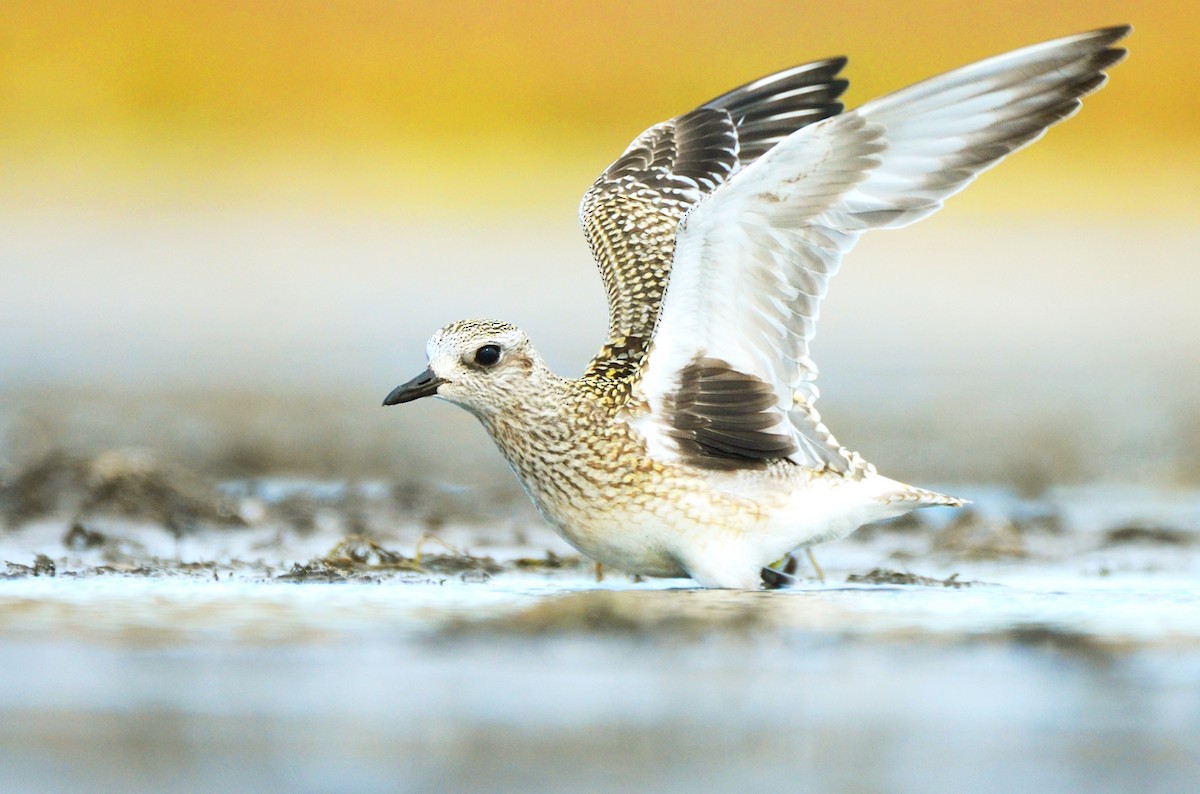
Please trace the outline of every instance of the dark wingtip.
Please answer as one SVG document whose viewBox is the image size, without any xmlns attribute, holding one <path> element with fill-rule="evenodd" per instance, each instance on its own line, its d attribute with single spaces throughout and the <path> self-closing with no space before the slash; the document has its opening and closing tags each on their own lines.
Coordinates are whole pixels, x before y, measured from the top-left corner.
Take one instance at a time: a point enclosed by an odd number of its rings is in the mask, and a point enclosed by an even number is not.
<svg viewBox="0 0 1200 794">
<path fill-rule="evenodd" d="M 1096 32 L 1111 35 L 1115 41 L 1128 36 L 1134 29 L 1132 24 L 1124 24 L 1102 28 Z"/>
</svg>

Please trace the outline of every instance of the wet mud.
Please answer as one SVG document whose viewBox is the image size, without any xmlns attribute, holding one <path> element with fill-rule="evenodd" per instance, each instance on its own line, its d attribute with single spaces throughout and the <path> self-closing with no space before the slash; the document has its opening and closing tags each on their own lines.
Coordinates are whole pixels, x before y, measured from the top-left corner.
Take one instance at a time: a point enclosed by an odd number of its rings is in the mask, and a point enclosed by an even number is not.
<svg viewBox="0 0 1200 794">
<path fill-rule="evenodd" d="M 177 457 L 116 448 L 93 454 L 53 450 L 0 464 L 0 772 L 14 790 L 38 790 L 47 779 L 103 790 L 180 790 L 180 779 L 219 788 L 233 776 L 272 788 L 348 790 L 577 790 L 581 774 L 601 792 L 685 781 L 730 788 L 802 778 L 820 790 L 854 790 L 867 773 L 885 791 L 913 775 L 976 791 L 989 763 L 1022 772 L 1012 790 L 1069 790 L 1081 780 L 1099 791 L 1116 779 L 1144 791 L 1178 790 L 1200 774 L 1200 687 L 1200 502 L 1192 492 L 1050 489 L 1031 497 L 1005 487 L 945 487 L 975 500 L 971 509 L 923 512 L 868 526 L 842 541 L 794 556 L 787 588 L 754 592 L 700 590 L 687 580 L 641 580 L 581 558 L 546 527 L 511 483 L 448 484 L 413 471 L 349 479 L 188 466 Z M 87 758 L 87 776 L 63 777 L 62 768 Z M 1095 760 L 1125 753 L 1119 766 Z"/>
<path fill-rule="evenodd" d="M 305 582 L 455 581 L 474 585 L 512 576 L 575 580 L 597 573 L 613 582 L 636 582 L 618 571 L 602 571 L 558 540 L 531 511 L 513 511 L 500 520 L 487 509 L 497 501 L 491 488 L 444 491 L 419 480 L 333 481 L 286 477 L 221 480 L 201 471 L 161 463 L 146 450 L 115 451 L 89 456 L 52 451 L 21 465 L 0 468 L 0 546 L 9 557 L 3 576 L 175 576 Z M 864 527 L 844 542 L 818 547 L 816 552 L 841 566 L 833 573 L 848 584 L 960 588 L 980 584 L 952 568 L 957 564 L 1036 570 L 1057 566 L 1098 575 L 1128 566 L 1170 569 L 1192 559 L 1200 537 L 1200 509 L 1175 509 L 1174 525 L 1160 521 L 1107 519 L 1101 506 L 1089 508 L 1086 499 L 1023 498 L 1003 491 L 977 508 L 917 513 Z M 821 582 L 820 572 L 797 555 L 789 572 L 801 583 Z"/>
</svg>

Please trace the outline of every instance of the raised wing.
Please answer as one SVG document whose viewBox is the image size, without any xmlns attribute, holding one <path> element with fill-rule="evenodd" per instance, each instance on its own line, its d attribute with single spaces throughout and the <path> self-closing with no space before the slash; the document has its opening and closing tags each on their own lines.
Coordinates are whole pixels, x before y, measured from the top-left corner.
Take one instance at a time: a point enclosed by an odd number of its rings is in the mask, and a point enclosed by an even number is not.
<svg viewBox="0 0 1200 794">
<path fill-rule="evenodd" d="M 866 229 L 901 227 L 929 215 L 979 174 L 1079 109 L 1080 98 L 1104 85 L 1104 70 L 1124 58 L 1125 50 L 1112 48 L 1131 28 L 1116 27 L 1055 40 L 982 61 L 896 92 L 792 134 L 693 209 L 679 228 L 672 279 L 651 355 L 643 367 L 641 393 L 651 411 L 638 422 L 653 450 L 705 466 L 734 467 L 759 465 L 772 458 L 786 457 L 803 466 L 847 472 L 867 466 L 857 455 L 839 446 L 815 412 L 817 369 L 808 355 L 821 300 L 843 257 Z"/>
<path fill-rule="evenodd" d="M 688 113 L 649 128 L 589 188 L 580 206 L 580 220 L 607 290 L 610 319 L 608 342 L 588 368 L 589 376 L 623 377 L 633 375 L 645 354 L 660 313 L 662 299 L 672 263 L 678 224 L 688 211 L 728 179 L 799 128 L 840 113 L 843 107 L 837 100 L 848 84 L 835 76 L 846 63 L 842 57 L 802 65 L 754 81 L 721 96 Z"/>
</svg>

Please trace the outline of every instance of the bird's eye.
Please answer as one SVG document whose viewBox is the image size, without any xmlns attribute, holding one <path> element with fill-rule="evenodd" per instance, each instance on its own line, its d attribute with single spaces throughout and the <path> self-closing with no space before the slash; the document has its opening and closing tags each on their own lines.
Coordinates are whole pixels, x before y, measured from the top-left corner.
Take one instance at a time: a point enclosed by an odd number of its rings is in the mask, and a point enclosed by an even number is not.
<svg viewBox="0 0 1200 794">
<path fill-rule="evenodd" d="M 501 348 L 497 345 L 490 344 L 479 347 L 475 353 L 474 359 L 477 364 L 485 367 L 494 365 L 499 361 L 501 354 Z"/>
</svg>

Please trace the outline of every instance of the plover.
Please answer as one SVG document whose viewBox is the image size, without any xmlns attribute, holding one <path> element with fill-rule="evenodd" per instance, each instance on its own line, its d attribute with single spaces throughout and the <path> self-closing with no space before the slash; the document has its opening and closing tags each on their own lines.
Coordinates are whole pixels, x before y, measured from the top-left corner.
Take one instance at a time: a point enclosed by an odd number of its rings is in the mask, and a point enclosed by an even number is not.
<svg viewBox="0 0 1200 794">
<path fill-rule="evenodd" d="M 568 543 L 600 563 L 631 573 L 660 577 L 689 577 L 707 587 L 757 588 L 766 566 L 801 547 L 845 536 L 863 524 L 931 506 L 960 506 L 964 501 L 886 478 L 857 453 L 838 444 L 815 410 L 817 369 L 809 354 L 821 299 L 844 254 L 870 229 L 902 227 L 929 215 L 980 173 L 1077 111 L 1082 97 L 1100 88 L 1125 51 L 1112 46 L 1131 30 L 1123 25 L 1067 37 L 1003 54 L 914 85 L 842 113 L 844 57 L 811 62 L 755 80 L 642 133 L 587 191 L 580 207 L 581 222 L 607 291 L 610 319 L 608 340 L 580 378 L 561 378 L 548 368 L 519 327 L 491 320 L 458 321 L 437 331 L 427 343 L 428 370 L 389 393 L 385 406 L 434 395 L 466 408 L 483 423 L 541 514 Z"/>
</svg>

